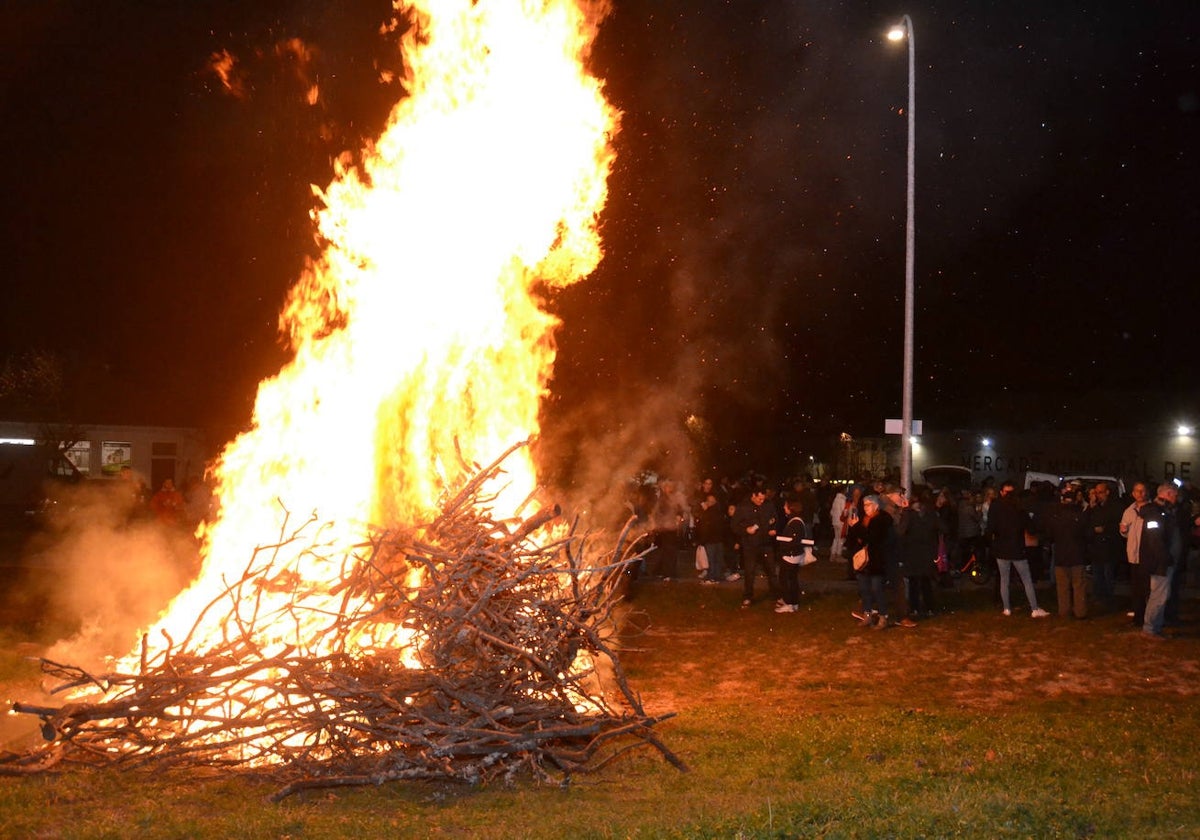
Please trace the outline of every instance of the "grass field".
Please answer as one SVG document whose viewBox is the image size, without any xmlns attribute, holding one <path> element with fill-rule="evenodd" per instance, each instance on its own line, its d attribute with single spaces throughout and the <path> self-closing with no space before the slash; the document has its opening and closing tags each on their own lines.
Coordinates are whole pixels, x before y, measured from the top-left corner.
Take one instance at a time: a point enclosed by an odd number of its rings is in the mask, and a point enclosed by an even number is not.
<svg viewBox="0 0 1200 840">
<path fill-rule="evenodd" d="M 348 838 L 381 837 L 545 838 L 1030 837 L 1200 837 L 1200 810 L 1194 804 L 1200 731 L 1200 644 L 1192 600 L 1185 601 L 1185 622 L 1174 639 L 1155 643 L 1129 631 L 1123 612 L 1077 621 L 1001 616 L 984 589 L 941 590 L 941 612 L 915 629 L 861 630 L 848 615 L 857 602 L 840 569 L 821 562 L 803 572 L 810 577 L 801 613 L 777 616 L 766 601 L 740 610 L 740 585 L 702 587 L 688 581 L 644 585 L 630 605 L 621 659 L 650 713 L 676 712 L 659 730 L 667 744 L 690 768 L 681 774 L 652 750 L 637 750 L 597 774 L 579 777 L 563 788 L 524 782 L 478 789 L 440 784 L 416 784 L 310 792 L 270 805 L 271 782 L 239 776 L 202 778 L 106 771 L 0 779 L 0 836 L 7 838 Z M 39 641 L 20 629 L 4 631 L 0 678 L 16 689 L 36 679 L 31 666 L 17 655 Z M 1042 606 L 1053 606 L 1053 590 L 1041 590 Z"/>
</svg>

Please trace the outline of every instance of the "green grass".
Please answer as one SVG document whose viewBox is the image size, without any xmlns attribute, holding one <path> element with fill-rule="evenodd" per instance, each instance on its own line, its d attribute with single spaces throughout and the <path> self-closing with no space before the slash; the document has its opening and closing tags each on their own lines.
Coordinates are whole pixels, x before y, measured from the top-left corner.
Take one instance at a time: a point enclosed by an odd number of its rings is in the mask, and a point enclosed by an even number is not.
<svg viewBox="0 0 1200 840">
<path fill-rule="evenodd" d="M 526 782 L 477 789 L 445 784 L 404 784 L 306 793 L 273 805 L 265 800 L 276 788 L 266 780 L 92 771 L 0 780 L 0 837 L 287 838 L 438 837 L 498 838 L 1183 837 L 1200 836 L 1200 809 L 1191 806 L 1197 783 L 1194 746 L 1200 739 L 1196 670 L 1200 640 L 1189 636 L 1154 644 L 1125 631 L 1122 614 L 1077 623 L 999 617 L 985 591 L 942 593 L 947 612 L 913 630 L 862 631 L 848 619 L 855 596 L 842 586 L 807 598 L 802 613 L 777 617 L 766 603 L 741 611 L 737 588 L 672 584 L 648 586 L 637 597 L 622 661 L 651 712 L 678 712 L 660 727 L 662 738 L 691 768 L 680 774 L 652 750 L 638 750 L 595 775 L 579 776 L 566 788 Z M 6 655 L 0 655 L 0 673 L 24 674 Z"/>
</svg>

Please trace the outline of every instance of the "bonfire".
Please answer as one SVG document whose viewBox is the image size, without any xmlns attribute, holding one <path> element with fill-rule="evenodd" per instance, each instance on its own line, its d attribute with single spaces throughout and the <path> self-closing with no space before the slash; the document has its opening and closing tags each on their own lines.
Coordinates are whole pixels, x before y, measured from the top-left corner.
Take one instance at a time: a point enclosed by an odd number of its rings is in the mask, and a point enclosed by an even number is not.
<svg viewBox="0 0 1200 840">
<path fill-rule="evenodd" d="M 295 564 L 282 559 L 320 550 L 316 520 L 310 519 L 255 552 L 243 574 L 204 611 L 209 623 L 217 611 L 225 634 L 217 644 L 198 646 L 192 637 L 172 640 L 154 658 L 143 657 L 136 673 L 95 673 L 43 659 L 43 671 L 59 682 L 54 691 L 83 691 L 82 699 L 53 708 L 17 703 L 14 710 L 40 716 L 46 744 L 0 762 L 0 773 L 27 774 L 75 764 L 179 769 L 221 767 L 263 770 L 284 783 L 276 799 L 308 788 L 373 784 L 402 779 L 445 779 L 480 784 L 528 769 L 538 778 L 567 781 L 575 772 L 596 770 L 632 746 L 652 745 L 677 767 L 684 767 L 651 730 L 671 714 L 649 717 L 623 675 L 612 639 L 623 573 L 638 556 L 622 556 L 623 538 L 610 553 L 590 552 L 588 539 L 571 531 L 557 541 L 542 543 L 530 537 L 559 513 L 544 510 L 523 521 L 494 521 L 480 489 L 501 470 L 499 462 L 484 470 L 444 505 L 439 517 L 418 530 L 382 532 L 341 560 L 345 572 L 328 585 L 356 607 L 319 618 L 319 638 L 306 638 L 306 648 L 329 651 L 318 657 L 290 648 L 265 652 L 258 643 L 260 623 L 313 626 L 290 599 L 282 610 L 260 611 L 256 591 L 297 587 Z M 408 644 L 362 652 L 362 637 L 404 627 Z M 406 585 L 415 570 L 424 582 L 417 590 Z M 303 542 L 303 552 L 282 550 Z"/>
</svg>

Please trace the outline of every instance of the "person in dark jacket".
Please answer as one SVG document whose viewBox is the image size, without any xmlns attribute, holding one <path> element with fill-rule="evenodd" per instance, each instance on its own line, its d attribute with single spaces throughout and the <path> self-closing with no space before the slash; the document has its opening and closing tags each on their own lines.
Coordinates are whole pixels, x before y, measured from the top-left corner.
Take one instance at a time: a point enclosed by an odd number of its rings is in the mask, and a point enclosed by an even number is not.
<svg viewBox="0 0 1200 840">
<path fill-rule="evenodd" d="M 1087 563 L 1092 567 L 1093 595 L 1098 605 L 1103 609 L 1111 609 L 1115 596 L 1115 574 L 1124 549 L 1120 533 L 1122 509 L 1118 502 L 1111 498 L 1111 492 L 1107 483 L 1101 482 L 1095 486 L 1095 504 L 1088 507 L 1085 513 L 1087 544 Z"/>
<path fill-rule="evenodd" d="M 934 511 L 938 517 L 940 533 L 945 550 L 945 555 L 950 568 L 958 569 L 957 563 L 960 559 L 958 544 L 958 510 L 955 502 L 948 490 L 944 490 L 936 496 Z"/>
<path fill-rule="evenodd" d="M 695 542 L 704 550 L 707 567 L 703 579 L 703 583 L 719 583 L 725 579 L 724 564 L 724 539 L 729 527 L 728 515 L 714 493 L 710 489 L 696 507 L 693 515 L 695 523 Z"/>
<path fill-rule="evenodd" d="M 928 490 L 923 490 L 913 498 L 902 512 L 896 526 L 897 535 L 901 541 L 904 571 L 909 591 L 910 622 L 913 616 L 933 614 L 933 578 L 936 573 L 936 559 L 938 551 L 939 523 L 937 515 L 933 509 L 933 498 Z"/>
<path fill-rule="evenodd" d="M 733 530 L 742 548 L 743 599 L 742 607 L 749 607 L 753 604 L 755 577 L 760 570 L 767 579 L 768 590 L 772 598 L 777 598 L 779 591 L 773 563 L 777 519 L 773 505 L 767 501 L 765 490 L 757 486 L 751 491 L 749 499 L 737 507 L 733 516 Z"/>
<path fill-rule="evenodd" d="M 991 542 L 991 551 L 1000 573 L 1000 590 L 1004 616 L 1011 616 L 1010 587 L 1011 570 L 1015 566 L 1021 578 L 1031 610 L 1031 616 L 1035 618 L 1047 617 L 1049 613 L 1039 608 L 1028 561 L 1025 557 L 1025 533 L 1029 518 L 1018 505 L 1013 481 L 1006 481 L 1001 485 L 1000 494 L 989 507 L 987 534 Z"/>
<path fill-rule="evenodd" d="M 812 549 L 813 543 L 809 527 L 802 517 L 803 506 L 799 496 L 789 495 L 785 501 L 785 518 L 783 527 L 779 529 L 776 538 L 780 561 L 778 565 L 780 586 L 782 593 L 781 602 L 776 607 L 775 613 L 793 613 L 798 611 L 800 594 L 799 571 L 809 553 L 804 549 Z"/>
<path fill-rule="evenodd" d="M 1149 594 L 1145 609 L 1143 635 L 1152 638 L 1163 638 L 1163 628 L 1165 620 L 1165 608 L 1177 562 L 1182 552 L 1182 537 L 1174 508 L 1178 497 L 1177 489 L 1173 485 L 1165 483 L 1158 487 L 1154 502 L 1143 506 L 1136 512 L 1144 520 L 1139 550 L 1139 563 L 1150 579 Z"/>
<path fill-rule="evenodd" d="M 682 542 L 682 531 L 689 517 L 689 512 L 685 496 L 676 489 L 675 483 L 670 480 L 663 480 L 660 485 L 658 498 L 652 511 L 651 520 L 655 550 L 648 556 L 648 563 L 662 578 L 669 579 L 677 575 L 678 556 Z"/>
<path fill-rule="evenodd" d="M 856 571 L 862 607 L 860 618 L 864 626 L 883 629 L 889 626 L 885 593 L 885 583 L 890 557 L 895 539 L 893 518 L 882 509 L 880 497 L 871 494 L 863 499 L 863 516 L 851 529 L 847 538 L 847 553 L 853 558 L 860 549 L 866 552 L 866 564 Z"/>
<path fill-rule="evenodd" d="M 1075 502 L 1074 492 L 1065 487 L 1058 506 L 1047 511 L 1043 526 L 1048 539 L 1053 543 L 1055 576 L 1059 616 L 1066 618 L 1073 613 L 1076 619 L 1086 619 L 1088 611 L 1085 575 L 1088 516 Z"/>
<path fill-rule="evenodd" d="M 981 503 L 970 490 L 963 490 L 957 505 L 957 546 L 958 556 L 954 558 L 955 568 L 962 569 L 966 566 L 972 555 L 976 556 L 977 562 L 981 563 L 985 562 L 984 556 L 985 542 L 983 536 L 983 521 Z"/>
</svg>

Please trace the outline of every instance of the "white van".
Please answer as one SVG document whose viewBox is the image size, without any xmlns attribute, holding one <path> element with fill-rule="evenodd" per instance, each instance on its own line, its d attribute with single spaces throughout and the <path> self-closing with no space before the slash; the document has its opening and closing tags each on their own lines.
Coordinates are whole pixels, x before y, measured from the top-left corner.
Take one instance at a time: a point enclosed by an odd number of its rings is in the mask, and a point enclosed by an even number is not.
<svg viewBox="0 0 1200 840">
<path fill-rule="evenodd" d="M 923 481 L 935 493 L 944 490 L 950 491 L 956 498 L 961 491 L 972 487 L 972 472 L 969 468 L 959 465 L 935 465 L 924 468 L 921 472 Z"/>
<path fill-rule="evenodd" d="M 1077 481 L 1086 487 L 1105 482 L 1116 489 L 1116 496 L 1118 500 L 1125 496 L 1126 490 L 1123 480 L 1117 477 L 1100 475 L 1062 475 L 1029 471 L 1025 475 L 1024 488 L 1029 489 L 1034 483 L 1047 482 L 1058 488 Z"/>
</svg>

